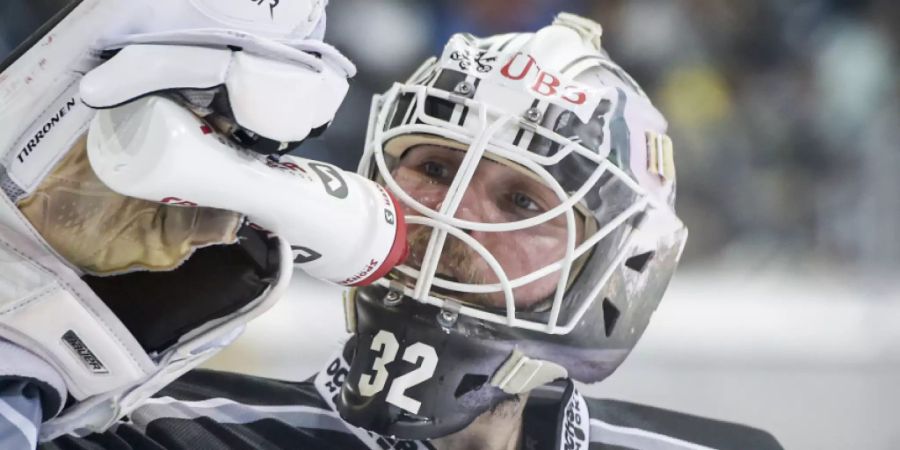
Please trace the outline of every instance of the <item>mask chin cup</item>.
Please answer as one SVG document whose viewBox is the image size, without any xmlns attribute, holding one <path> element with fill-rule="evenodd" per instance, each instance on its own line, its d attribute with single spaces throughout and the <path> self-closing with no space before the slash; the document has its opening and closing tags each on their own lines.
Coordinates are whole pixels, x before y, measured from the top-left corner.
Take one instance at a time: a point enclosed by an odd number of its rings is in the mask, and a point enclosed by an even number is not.
<svg viewBox="0 0 900 450">
<path fill-rule="evenodd" d="M 437 324 L 437 308 L 406 298 L 398 303 L 384 301 L 391 292 L 378 285 L 355 290 L 355 299 L 347 304 L 355 311 L 351 323 L 355 337 L 348 342 L 344 352 L 350 362 L 349 372 L 335 403 L 336 409 L 346 422 L 379 434 L 404 439 L 430 439 L 452 434 L 466 427 L 486 411 L 539 385 L 567 375 L 565 369 L 554 364 L 529 358 L 516 348 L 516 341 L 481 335 L 484 330 L 472 319 L 462 316 L 453 327 L 445 329 Z"/>
<path fill-rule="evenodd" d="M 331 121 L 348 91 L 347 72 L 326 62 L 321 64 L 318 70 L 302 65 L 271 59 L 247 52 L 228 49 L 180 45 L 136 44 L 125 47 L 104 64 L 86 74 L 80 82 L 80 94 L 83 101 L 92 108 L 103 109 L 115 107 L 150 94 L 183 89 L 209 89 L 221 86 L 226 88 L 231 111 L 238 125 L 266 138 L 280 142 L 298 142 L 306 138 L 312 130 L 322 127 Z"/>
</svg>

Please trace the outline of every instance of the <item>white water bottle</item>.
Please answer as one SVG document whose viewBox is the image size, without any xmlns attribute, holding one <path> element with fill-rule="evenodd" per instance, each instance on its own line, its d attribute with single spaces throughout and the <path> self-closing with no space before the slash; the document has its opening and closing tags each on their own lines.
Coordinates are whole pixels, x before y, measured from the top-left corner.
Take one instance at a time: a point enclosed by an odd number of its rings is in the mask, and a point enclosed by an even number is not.
<svg viewBox="0 0 900 450">
<path fill-rule="evenodd" d="M 284 237 L 292 246 L 298 266 L 315 277 L 346 285 L 365 285 L 381 277 L 405 259 L 407 250 L 405 221 L 399 204 L 384 188 L 368 179 L 325 163 L 287 156 L 277 161 L 241 148 L 216 132 L 189 111 L 166 97 L 149 96 L 115 108 L 100 110 L 90 124 L 87 146 L 89 161 L 99 179 L 116 192 L 137 198 L 180 205 L 214 207 L 243 213 L 254 223 Z"/>
</svg>

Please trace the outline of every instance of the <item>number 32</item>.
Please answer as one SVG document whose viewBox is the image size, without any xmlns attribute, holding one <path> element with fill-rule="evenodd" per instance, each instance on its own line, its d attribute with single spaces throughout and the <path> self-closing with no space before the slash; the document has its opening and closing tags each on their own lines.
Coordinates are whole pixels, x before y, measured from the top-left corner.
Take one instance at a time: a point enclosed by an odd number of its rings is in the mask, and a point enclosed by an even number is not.
<svg viewBox="0 0 900 450">
<path fill-rule="evenodd" d="M 419 342 L 411 345 L 403 351 L 402 359 L 410 363 L 419 365 L 416 369 L 404 375 L 397 377 L 392 383 L 386 398 L 387 402 L 412 413 L 417 414 L 421 406 L 420 402 L 405 395 L 406 390 L 431 378 L 437 366 L 438 358 L 435 350 L 432 346 Z M 361 395 L 368 397 L 375 395 L 384 389 L 389 374 L 385 366 L 390 363 L 395 361 L 399 348 L 398 342 L 394 334 L 385 330 L 380 330 L 373 338 L 370 349 L 381 353 L 375 358 L 372 369 L 376 372 L 374 376 L 367 374 L 361 374 L 359 382 L 359 391 Z"/>
</svg>

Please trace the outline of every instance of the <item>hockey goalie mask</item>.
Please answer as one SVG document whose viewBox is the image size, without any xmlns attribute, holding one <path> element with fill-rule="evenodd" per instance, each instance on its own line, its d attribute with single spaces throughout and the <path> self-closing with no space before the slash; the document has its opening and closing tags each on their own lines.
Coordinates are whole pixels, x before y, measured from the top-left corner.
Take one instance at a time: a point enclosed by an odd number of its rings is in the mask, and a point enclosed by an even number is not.
<svg viewBox="0 0 900 450">
<path fill-rule="evenodd" d="M 439 437 L 459 430 L 497 403 L 555 379 L 569 377 L 588 383 L 604 379 L 622 362 L 644 330 L 674 271 L 687 233 L 674 211 L 675 174 L 666 122 L 633 80 L 600 49 L 600 25 L 565 13 L 551 25 L 533 34 L 509 34 L 480 40 L 469 35 L 452 36 L 441 57 L 428 60 L 405 84 L 397 84 L 374 100 L 361 173 L 383 183 L 408 208 L 411 256 L 377 287 L 362 288 L 348 295 L 348 325 L 355 334 L 345 353 L 353 358 L 337 406 L 346 421 L 381 434 L 414 439 Z"/>
</svg>

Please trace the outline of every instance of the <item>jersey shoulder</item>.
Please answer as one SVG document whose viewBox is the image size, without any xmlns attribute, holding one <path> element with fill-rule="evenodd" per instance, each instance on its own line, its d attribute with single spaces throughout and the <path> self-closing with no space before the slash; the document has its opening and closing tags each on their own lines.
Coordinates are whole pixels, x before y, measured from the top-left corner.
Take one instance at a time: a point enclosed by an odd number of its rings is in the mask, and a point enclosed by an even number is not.
<svg viewBox="0 0 900 450">
<path fill-rule="evenodd" d="M 705 448 L 721 450 L 779 450 L 783 448 L 773 435 L 763 430 L 745 425 L 698 416 L 646 405 L 617 400 L 586 398 L 591 418 L 591 443 L 599 441 L 625 448 L 670 448 L 664 446 L 660 447 L 658 443 L 676 444 L 673 448 L 678 448 L 677 443 L 688 443 Z"/>
<path fill-rule="evenodd" d="M 368 448 L 349 431 L 346 424 L 330 410 L 311 382 L 292 382 L 232 373 L 204 370 L 194 370 L 182 376 L 133 411 L 128 420 L 120 423 L 103 433 L 96 433 L 84 437 L 64 436 L 42 446 L 46 450 L 74 450 L 112 448 L 126 450 L 165 449 L 296 448 L 312 448 L 326 450 L 364 450 Z"/>
<path fill-rule="evenodd" d="M 243 374 L 205 369 L 195 369 L 183 375 L 154 396 L 158 398 L 167 397 L 188 402 L 196 402 L 216 398 L 227 399 L 235 403 L 272 406 L 283 405 L 301 405 L 318 408 L 329 409 L 327 405 L 310 381 L 287 381 Z"/>
</svg>

